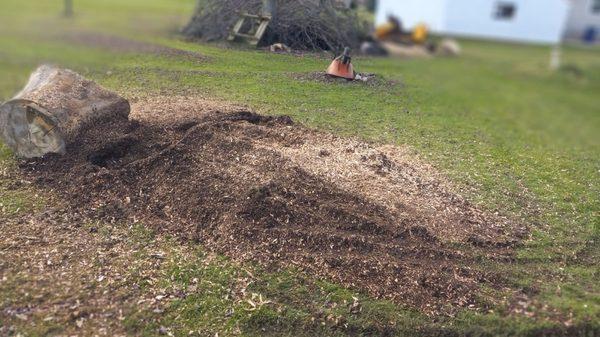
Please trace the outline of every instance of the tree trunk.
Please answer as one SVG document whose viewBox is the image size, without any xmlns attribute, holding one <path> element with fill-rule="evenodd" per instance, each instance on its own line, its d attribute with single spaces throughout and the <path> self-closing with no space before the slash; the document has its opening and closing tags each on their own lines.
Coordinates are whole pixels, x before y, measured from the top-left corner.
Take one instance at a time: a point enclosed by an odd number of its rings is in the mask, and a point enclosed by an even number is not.
<svg viewBox="0 0 600 337">
<path fill-rule="evenodd" d="M 17 156 L 27 158 L 40 157 L 48 153 L 58 153 L 63 154 L 67 152 L 69 143 L 76 139 L 78 132 L 85 128 L 94 127 L 94 123 L 99 123 L 107 118 L 127 122 L 130 109 L 128 101 L 120 96 L 101 87 L 92 81 L 86 79 L 73 71 L 44 65 L 40 67 L 32 74 L 26 87 L 12 99 L 6 102 L 0 106 L 0 135 L 7 146 L 11 148 Z"/>
</svg>

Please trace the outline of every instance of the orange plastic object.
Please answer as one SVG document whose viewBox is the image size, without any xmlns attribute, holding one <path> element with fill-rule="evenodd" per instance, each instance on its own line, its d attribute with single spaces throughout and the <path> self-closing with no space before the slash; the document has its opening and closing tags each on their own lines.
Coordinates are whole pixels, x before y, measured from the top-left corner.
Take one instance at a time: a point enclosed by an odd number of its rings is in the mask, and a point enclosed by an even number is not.
<svg viewBox="0 0 600 337">
<path fill-rule="evenodd" d="M 351 58 L 349 54 L 349 48 L 346 48 L 343 55 L 336 58 L 330 65 L 327 70 L 327 74 L 331 76 L 343 78 L 350 80 L 354 80 L 355 76 L 352 63 L 351 62 Z"/>
<path fill-rule="evenodd" d="M 327 70 L 327 74 L 331 76 L 345 78 L 351 80 L 355 79 L 354 78 L 354 73 L 352 63 L 344 64 L 339 60 L 335 59 L 328 68 Z"/>
</svg>

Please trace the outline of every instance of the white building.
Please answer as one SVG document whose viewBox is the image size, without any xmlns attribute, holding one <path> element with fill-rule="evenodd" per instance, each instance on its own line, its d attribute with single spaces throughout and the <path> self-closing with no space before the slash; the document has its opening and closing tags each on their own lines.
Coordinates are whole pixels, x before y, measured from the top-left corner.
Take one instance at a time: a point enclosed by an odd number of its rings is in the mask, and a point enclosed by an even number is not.
<svg viewBox="0 0 600 337">
<path fill-rule="evenodd" d="M 583 35 L 585 31 L 591 27 L 595 27 L 600 35 L 600 0 L 572 0 L 571 3 L 571 8 L 565 34 L 565 37 L 580 39 Z"/>
<path fill-rule="evenodd" d="M 447 35 L 548 44 L 558 44 L 569 30 L 573 36 L 579 36 L 589 25 L 594 25 L 600 30 L 600 0 L 379 0 L 376 20 L 378 24 L 386 21 L 388 15 L 392 14 L 400 18 L 407 29 L 421 22 L 427 24 L 434 33 Z"/>
</svg>

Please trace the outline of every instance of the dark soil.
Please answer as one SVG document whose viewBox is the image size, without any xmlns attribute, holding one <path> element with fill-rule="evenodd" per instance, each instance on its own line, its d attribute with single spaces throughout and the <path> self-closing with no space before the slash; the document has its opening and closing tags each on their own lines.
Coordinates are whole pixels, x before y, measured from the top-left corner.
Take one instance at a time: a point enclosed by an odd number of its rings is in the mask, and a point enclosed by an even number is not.
<svg viewBox="0 0 600 337">
<path fill-rule="evenodd" d="M 419 177 L 430 173 L 375 151 L 364 143 L 352 142 L 297 125 L 288 117 L 263 116 L 242 110 L 223 112 L 216 110 L 158 121 L 133 114 L 135 121 L 115 118 L 98 121 L 69 145 L 67 156 L 54 156 L 21 163 L 22 171 L 40 186 L 56 190 L 71 213 L 86 219 L 95 219 L 107 222 L 141 222 L 160 231 L 175 234 L 183 240 L 194 240 L 213 250 L 240 261 L 252 261 L 271 268 L 293 267 L 347 286 L 360 289 L 372 295 L 412 306 L 428 314 L 449 314 L 459 307 L 485 309 L 475 290 L 482 285 L 497 287 L 503 284 L 502 277 L 480 270 L 475 261 L 482 258 L 510 259 L 513 247 L 523 234 L 507 220 L 479 210 L 459 196 L 448 191 L 439 180 Z M 343 160 L 366 172 L 346 180 L 339 177 L 352 170 L 337 162 Z M 315 160 L 329 174 L 321 174 Z M 372 157 L 362 154 L 365 148 L 372 152 Z"/>
<path fill-rule="evenodd" d="M 321 72 L 299 73 L 292 74 L 292 76 L 295 80 L 302 81 L 313 81 L 328 84 L 336 84 L 357 85 L 371 87 L 391 87 L 401 85 L 401 82 L 392 80 L 387 80 L 375 74 L 359 74 L 366 80 L 348 80 L 343 78 L 335 77 L 328 75 L 323 71 Z"/>
</svg>

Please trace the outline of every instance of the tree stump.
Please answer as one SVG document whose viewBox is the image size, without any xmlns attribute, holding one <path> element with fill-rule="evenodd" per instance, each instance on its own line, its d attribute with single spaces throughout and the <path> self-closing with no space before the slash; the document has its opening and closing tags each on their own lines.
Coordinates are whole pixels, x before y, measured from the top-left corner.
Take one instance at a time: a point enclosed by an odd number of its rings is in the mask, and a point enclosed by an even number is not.
<svg viewBox="0 0 600 337">
<path fill-rule="evenodd" d="M 69 143 L 74 140 L 82 129 L 94 127 L 94 123 L 105 121 L 109 118 L 127 121 L 130 110 L 129 102 L 125 99 L 70 70 L 43 65 L 32 74 L 26 87 L 12 99 L 0 105 L 0 135 L 7 146 L 11 148 L 17 156 L 26 158 L 41 157 L 48 153 L 55 153 L 66 154 Z"/>
</svg>

